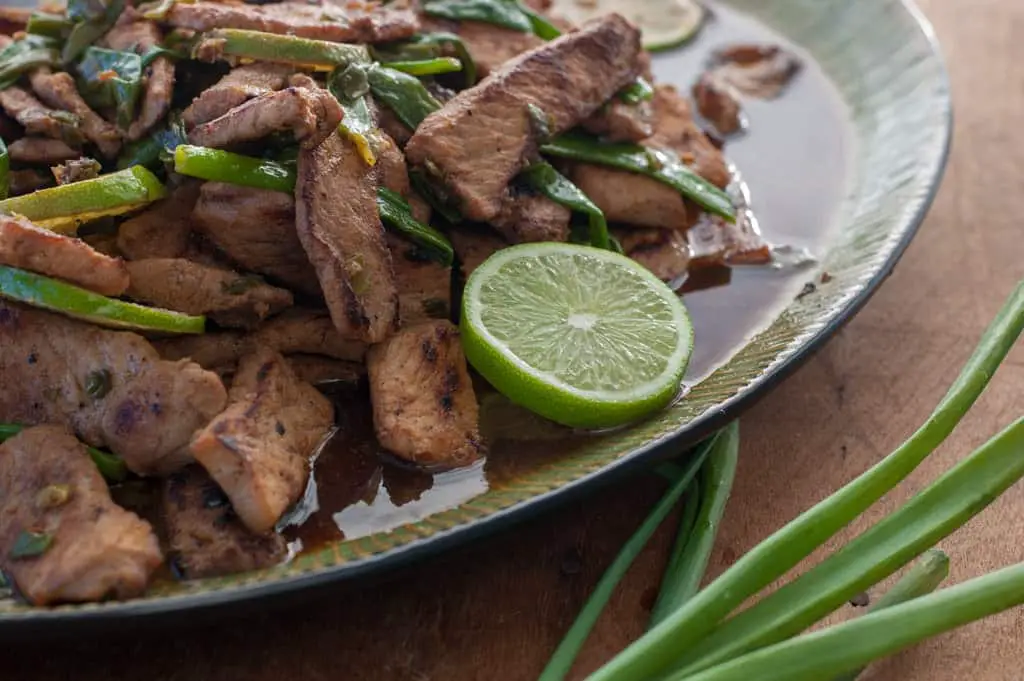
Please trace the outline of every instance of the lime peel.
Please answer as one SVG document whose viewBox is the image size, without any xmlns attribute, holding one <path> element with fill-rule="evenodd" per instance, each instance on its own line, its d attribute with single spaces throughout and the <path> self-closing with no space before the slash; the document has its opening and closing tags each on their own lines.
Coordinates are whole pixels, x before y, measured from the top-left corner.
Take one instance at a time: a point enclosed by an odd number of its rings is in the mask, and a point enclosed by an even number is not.
<svg viewBox="0 0 1024 681">
<path fill-rule="evenodd" d="M 475 369 L 509 399 L 557 423 L 578 428 L 601 428 L 627 424 L 668 405 L 677 393 L 692 350 L 693 332 L 686 308 L 676 294 L 640 264 L 620 254 L 585 246 L 559 243 L 530 243 L 503 249 L 486 260 L 470 275 L 463 297 L 461 325 L 466 358 Z"/>
<path fill-rule="evenodd" d="M 641 30 L 643 48 L 653 52 L 667 50 L 687 43 L 695 37 L 703 25 L 708 12 L 698 0 L 594 0 L 585 3 L 578 0 L 554 0 L 549 11 L 578 25 L 612 12 L 618 12 L 638 26 Z"/>
</svg>

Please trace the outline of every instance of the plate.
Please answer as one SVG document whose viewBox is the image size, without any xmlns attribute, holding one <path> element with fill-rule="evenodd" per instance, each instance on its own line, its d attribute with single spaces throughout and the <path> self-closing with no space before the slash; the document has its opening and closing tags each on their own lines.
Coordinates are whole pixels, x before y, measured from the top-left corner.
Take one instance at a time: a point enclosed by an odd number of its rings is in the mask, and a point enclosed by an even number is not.
<svg viewBox="0 0 1024 681">
<path fill-rule="evenodd" d="M 806 62 L 787 95 L 776 101 L 748 103 L 750 133 L 725 147 L 749 188 L 752 208 L 766 237 L 790 255 L 808 251 L 816 260 L 792 263 L 780 269 L 736 268 L 730 284 L 686 294 L 696 330 L 696 348 L 684 394 L 672 407 L 639 425 L 589 438 L 553 455 L 539 442 L 505 442 L 484 466 L 437 479 L 403 505 L 389 498 L 385 484 L 334 516 L 348 537 L 301 553 L 284 566 L 235 576 L 183 583 L 162 581 L 144 599 L 38 609 L 0 600 L 0 629 L 6 634 L 40 633 L 132 624 L 187 612 L 188 617 L 243 605 L 261 607 L 311 589 L 379 572 L 484 535 L 670 455 L 678 453 L 736 417 L 807 358 L 866 302 L 897 262 L 921 222 L 941 178 L 952 128 L 948 79 L 929 24 L 911 3 L 892 0 L 853 4 L 845 0 L 730 0 L 709 3 L 715 17 L 691 46 L 655 57 L 655 76 L 686 91 L 710 50 L 724 43 L 749 40 L 789 44 Z"/>
</svg>

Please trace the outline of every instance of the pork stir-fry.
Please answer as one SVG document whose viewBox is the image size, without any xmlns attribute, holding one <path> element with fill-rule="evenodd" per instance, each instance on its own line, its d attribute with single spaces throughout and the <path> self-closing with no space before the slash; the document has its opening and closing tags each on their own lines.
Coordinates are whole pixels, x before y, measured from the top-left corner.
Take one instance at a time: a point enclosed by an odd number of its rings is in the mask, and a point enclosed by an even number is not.
<svg viewBox="0 0 1024 681">
<path fill-rule="evenodd" d="M 434 12 L 434 0 L 389 3 L 322 0 L 252 3 L 199 0 L 150 3 L 71 0 L 66 14 L 37 12 L 0 49 L 0 564 L 20 596 L 36 605 L 139 596 L 166 559 L 179 579 L 201 578 L 278 565 L 290 554 L 280 523 L 306 491 L 313 457 L 336 427 L 336 409 L 354 399 L 371 409 L 377 443 L 390 461 L 434 471 L 469 465 L 485 457 L 474 384 L 457 327 L 459 286 L 489 254 L 520 242 L 569 241 L 617 248 L 675 286 L 695 270 L 769 260 L 765 242 L 724 191 L 733 180 L 723 154 L 694 122 L 689 101 L 671 86 L 654 85 L 638 29 L 616 13 L 576 27 L 551 16 L 547 35 Z M 149 515 L 114 503 L 125 475 L 153 498 Z M 594 222 L 578 211 L 587 200 L 604 219 Z M 743 74 L 773 83 L 777 69 Z"/>
</svg>

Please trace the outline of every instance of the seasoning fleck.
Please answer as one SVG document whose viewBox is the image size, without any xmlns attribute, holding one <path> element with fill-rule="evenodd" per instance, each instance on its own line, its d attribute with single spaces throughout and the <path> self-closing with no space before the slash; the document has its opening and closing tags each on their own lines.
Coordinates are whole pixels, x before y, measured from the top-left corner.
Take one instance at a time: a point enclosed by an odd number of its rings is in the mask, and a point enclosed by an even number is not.
<svg viewBox="0 0 1024 681">
<path fill-rule="evenodd" d="M 22 531 L 17 537 L 9 553 L 9 558 L 14 559 L 18 559 L 36 557 L 45 553 L 52 543 L 53 538 L 50 534 L 26 531 Z"/>
</svg>

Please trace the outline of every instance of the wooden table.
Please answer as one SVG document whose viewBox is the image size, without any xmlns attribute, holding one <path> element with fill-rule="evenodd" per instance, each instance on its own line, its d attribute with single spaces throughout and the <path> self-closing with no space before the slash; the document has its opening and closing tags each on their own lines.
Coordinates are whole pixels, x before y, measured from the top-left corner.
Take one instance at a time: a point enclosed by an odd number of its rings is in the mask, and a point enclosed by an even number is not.
<svg viewBox="0 0 1024 681">
<path fill-rule="evenodd" d="M 1024 35 L 1024 4 L 1018 0 L 923 0 L 944 46 L 953 76 L 957 124 L 952 160 L 943 188 L 919 236 L 892 277 L 863 312 L 800 371 L 742 419 L 742 458 L 734 493 L 713 559 L 713 575 L 773 530 L 893 449 L 927 416 L 1009 290 L 1024 274 L 1024 44 L 1011 41 Z M 604 568 L 657 498 L 662 484 L 651 476 L 615 485 L 581 502 L 450 555 L 403 570 L 384 584 L 353 593 L 334 592 L 306 607 L 224 622 L 209 628 L 83 641 L 74 644 L 0 645 L 0 678 L 159 681 L 531 681 L 538 673 Z M 1009 681 L 1024 678 L 1024 611 L 1015 611 L 952 633 L 876 665 L 866 677 L 872 681 Z M 843 537 L 862 530 L 1024 410 L 1024 343 L 1011 356 L 964 424 L 923 468 Z M 641 633 L 665 560 L 673 528 L 666 523 L 617 592 L 581 658 L 573 677 L 581 678 Z M 963 530 L 940 544 L 951 556 L 955 581 L 1024 559 L 1024 486 L 1018 486 Z"/>
</svg>

